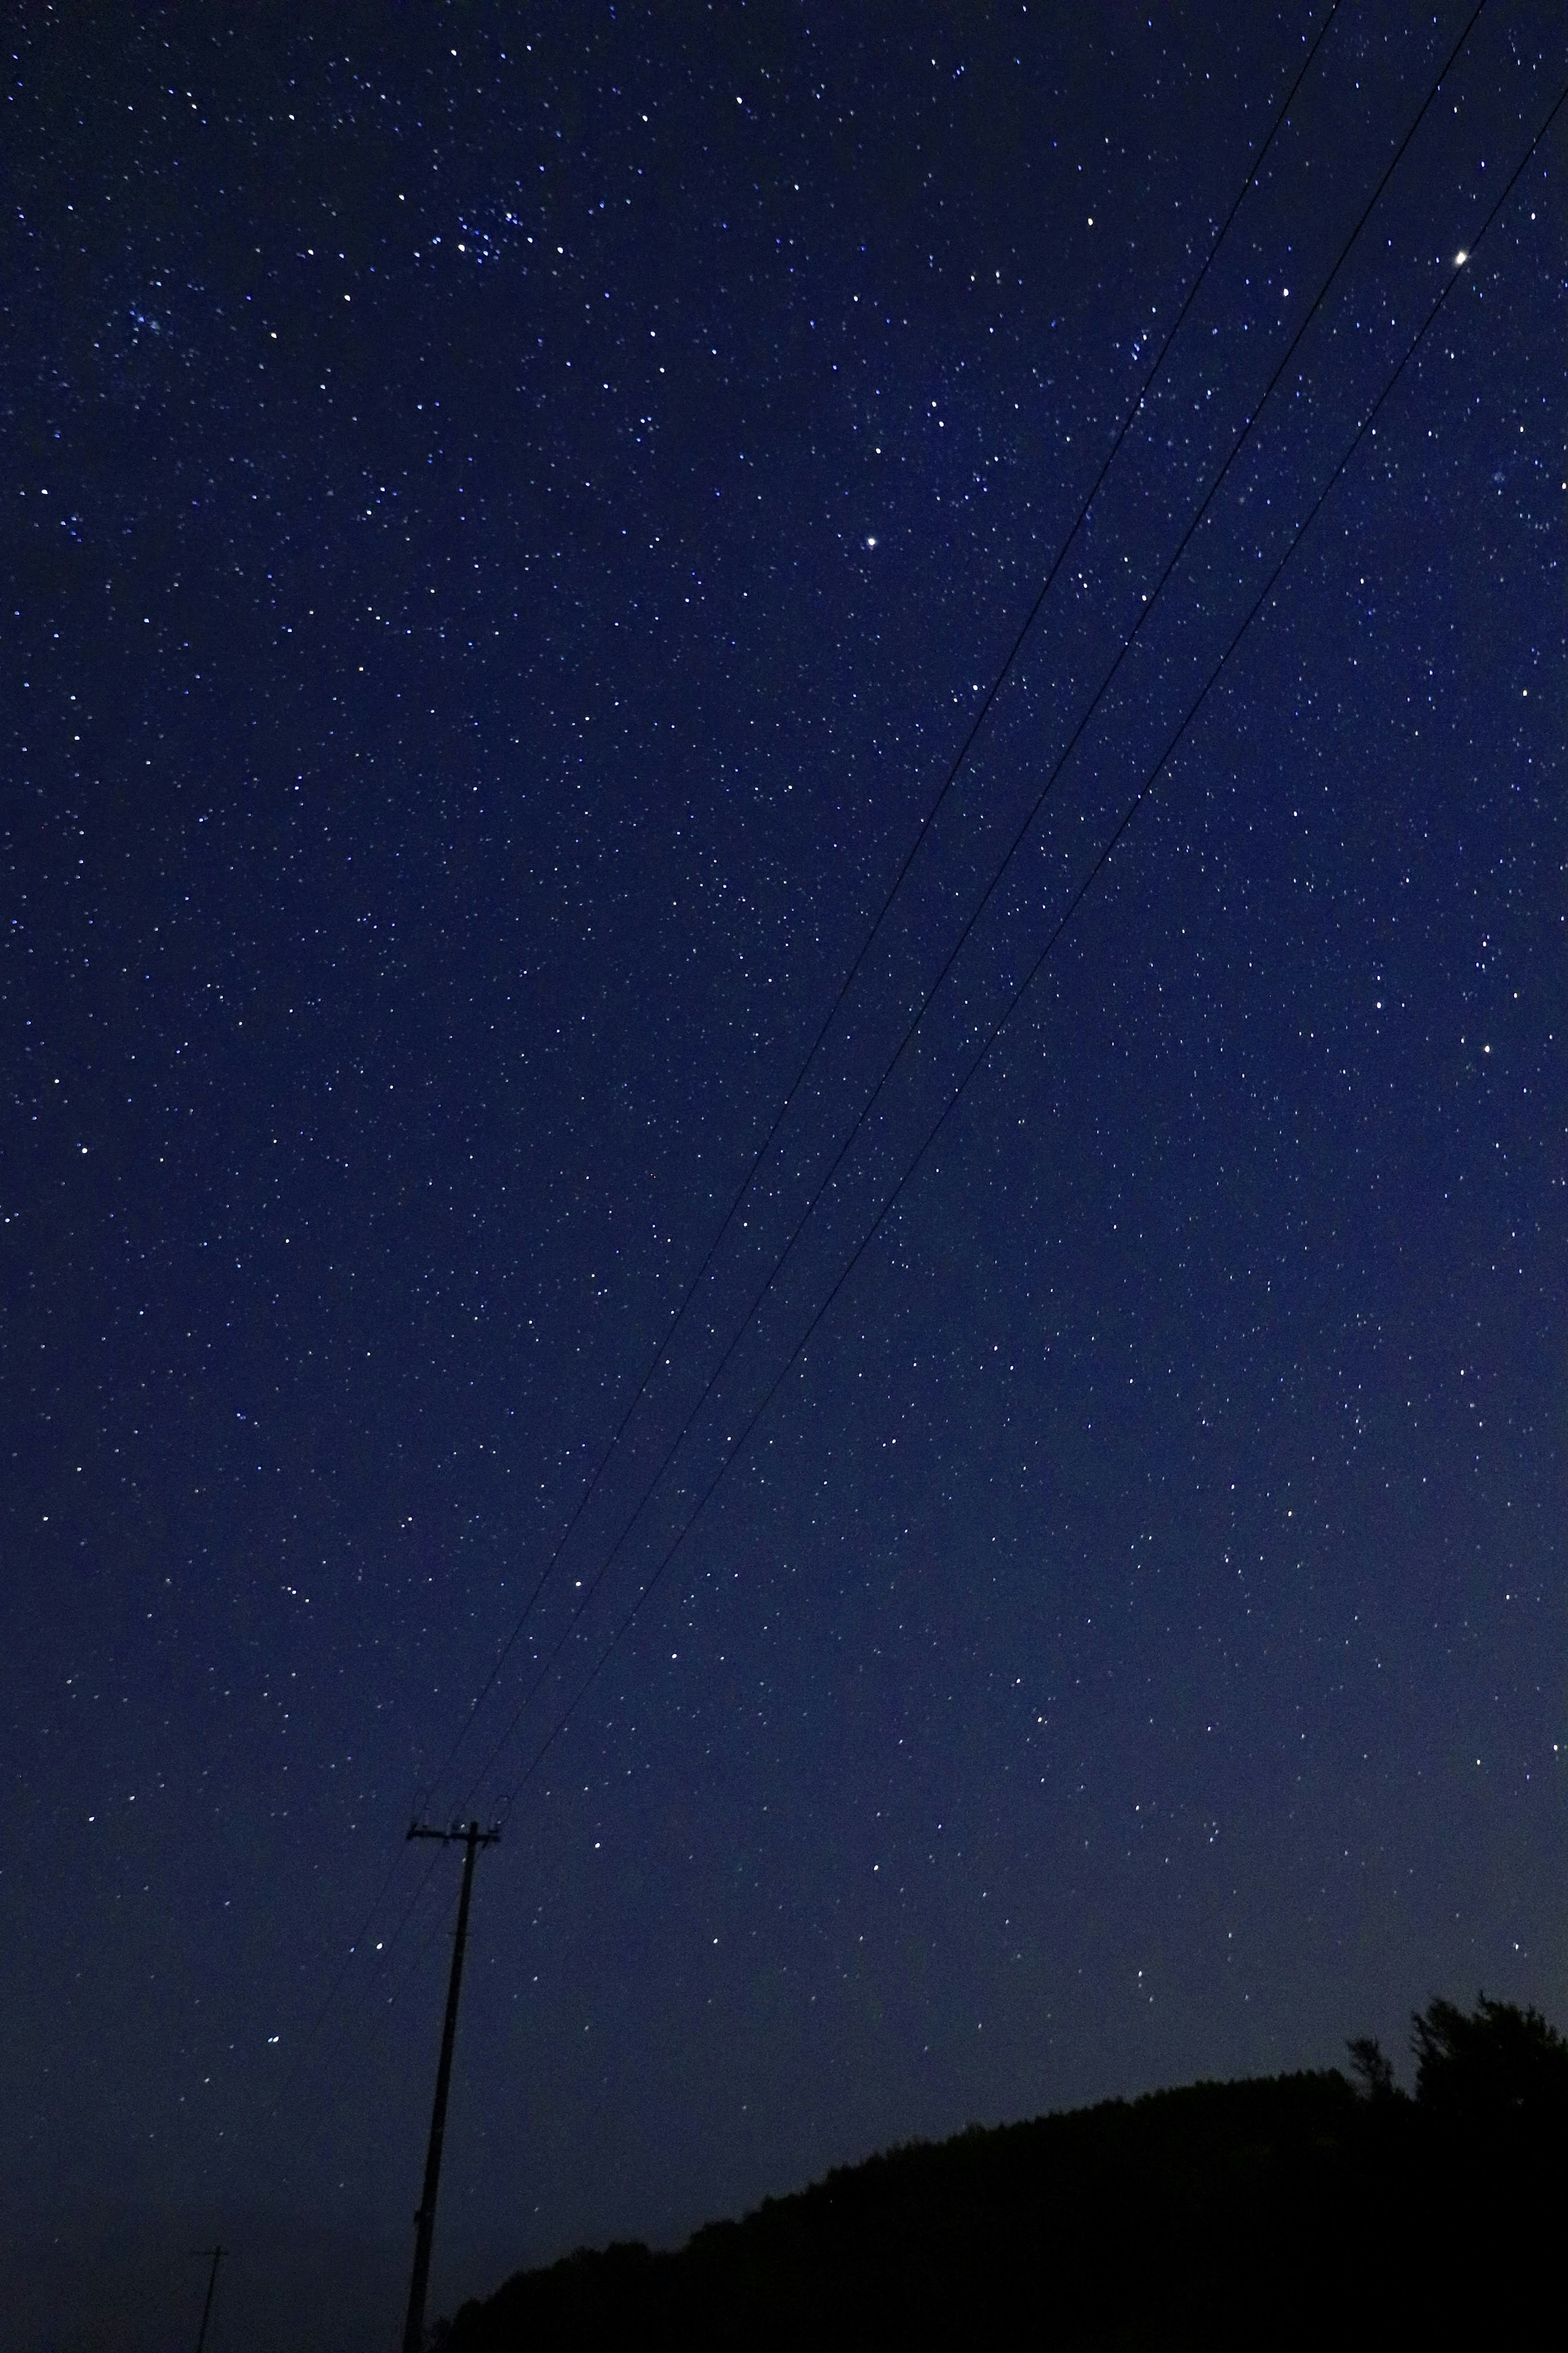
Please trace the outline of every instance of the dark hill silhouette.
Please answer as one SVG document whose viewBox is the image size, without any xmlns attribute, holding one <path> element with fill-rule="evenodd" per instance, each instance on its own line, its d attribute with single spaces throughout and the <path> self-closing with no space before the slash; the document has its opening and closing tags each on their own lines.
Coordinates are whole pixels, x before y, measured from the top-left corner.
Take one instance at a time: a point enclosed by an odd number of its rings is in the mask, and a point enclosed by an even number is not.
<svg viewBox="0 0 1568 2353">
<path fill-rule="evenodd" d="M 1568 2185 L 1568 2045 L 1537 2015 L 1483 2000 L 1472 2017 L 1436 2000 L 1416 2021 L 1417 2097 L 1403 2096 L 1374 2042 L 1352 2046 L 1360 2089 L 1337 2071 L 1189 2087 L 892 2150 L 733 2221 L 708 2225 L 675 2253 L 621 2244 L 518 2275 L 441 2331 L 445 2353 L 730 2352 L 850 2353 L 906 2347 L 1026 2346 L 1060 2353 L 1121 2348 L 1469 2346 L 1533 2337 L 1538 2312 L 1560 2312 L 1562 2197 Z"/>
</svg>

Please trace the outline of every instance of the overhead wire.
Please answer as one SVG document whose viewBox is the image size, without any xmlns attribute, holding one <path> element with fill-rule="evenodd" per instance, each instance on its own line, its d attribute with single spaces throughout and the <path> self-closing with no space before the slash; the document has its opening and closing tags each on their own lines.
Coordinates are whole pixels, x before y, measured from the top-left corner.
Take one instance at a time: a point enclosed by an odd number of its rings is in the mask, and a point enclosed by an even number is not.
<svg viewBox="0 0 1568 2353">
<path fill-rule="evenodd" d="M 1151 364 L 1134 395 L 1034 597 L 980 703 L 847 971 L 695 1273 L 689 1279 L 657 1347 L 520 1613 L 472 1700 L 455 1737 L 424 1788 L 432 1796 L 449 1770 L 533 1612 L 551 1576 L 580 1523 L 800 1093 L 942 808 L 955 786 L 1132 427 L 1162 374 L 1168 356 L 1208 279 L 1214 263 L 1282 129 L 1299 92 L 1338 15 L 1341 0 L 1331 1 Z M 354 1960 L 402 1866 L 402 1852 L 395 1857 L 296 2051 L 289 2076 L 269 2105 L 272 2114 L 288 2095 L 353 1970 Z M 406 1912 L 383 1947 L 391 1950 L 436 1865 L 432 1858 Z M 688 1422 L 655 1475 L 655 1488 L 685 1437 Z M 646 1493 L 622 1535 L 629 1533 L 647 1499 Z M 458 1811 L 479 1783 L 476 1778 L 458 1799 Z M 733 1341 L 713 1377 L 716 1380 L 733 1354 Z M 740 1328 L 743 1334 L 759 1298 Z"/>
<path fill-rule="evenodd" d="M 302 2126 L 296 2126 L 290 2135 L 290 2159 L 297 2165 L 317 2146 L 335 2101 L 340 2097 L 349 2064 L 363 2063 L 425 1964 L 434 1944 L 451 1923 L 458 1898 L 455 1889 L 417 1940 L 406 1966 L 388 1994 L 347 2031 L 345 2040 L 333 2048 L 338 2063 L 332 2082 L 322 2084 Z M 439 1849 L 430 1856 L 407 1908 L 385 1943 L 377 1977 L 390 1968 L 394 1947 L 405 1931 L 442 1857 Z M 246 2147 L 242 2142 L 236 2146 L 219 2177 L 213 2201 L 221 2209 Z M 256 2127 L 264 2130 L 298 2079 L 298 2065 L 292 2082 L 269 2101 Z M 369 2000 L 371 1988 L 365 1988 L 360 1997 L 362 2007 Z"/>
<path fill-rule="evenodd" d="M 444 1933 L 450 1933 L 458 1897 L 454 1886 L 415 1944 L 405 1968 L 391 1988 L 355 2028 L 351 2029 L 347 2050 L 340 2048 L 335 2086 L 326 2090 L 296 2143 L 296 2154 L 303 2155 L 319 2141 L 350 2065 L 363 2065 L 425 1967 L 433 1947 Z M 421 1881 L 420 1894 L 442 1858 L 437 1852 Z M 393 1944 L 388 1940 L 387 1961 L 389 1967 Z"/>
<path fill-rule="evenodd" d="M 374 1922 L 402 1868 L 405 1851 L 400 1847 L 389 1867 L 305 2033 L 293 2045 L 285 2074 L 256 2120 L 255 2130 L 262 2133 L 296 2089 L 317 2040 L 351 1973 Z M 378 1948 L 385 1957 L 380 1967 L 373 1966 L 372 1983 L 390 1963 L 391 1954 L 416 1908 L 439 1861 L 438 1852 L 431 1854 L 396 1925 Z M 220 2201 L 243 2155 L 243 2144 L 237 2143 L 219 2176 L 217 2194 Z"/>
<path fill-rule="evenodd" d="M 499 1813 L 503 1822 L 661 1580 L 731 1464 L 743 1451 L 782 1386 L 917 1173 L 1079 910 L 1095 885 L 1250 627 L 1269 599 L 1286 566 L 1366 436 L 1510 195 L 1568 100 L 1565 85 L 1463 255 L 1456 259 L 1424 319 L 1208 676 L 1103 845 L 1023 979 L 1018 983 L 913 1156 L 884 1198 L 870 1223 L 758 1404 L 582 1683 L 537 1747 Z"/>
<path fill-rule="evenodd" d="M 1266 606 L 1290 559 L 1398 385 L 1449 296 L 1568 101 L 1567 86 L 1563 87 L 1467 248 L 1464 258 L 1454 264 L 1425 317 L 1223 652 L 1100 850 L 1034 962 L 1007 1001 L 924 1140 L 887 1197 L 768 1389 L 584 1680 L 537 1747 L 500 1811 L 504 1821 L 640 1613 L 734 1460 L 742 1452 L 786 1378 L 913 1179 L 1078 911 L 1093 888 L 1255 619 Z M 372 2036 L 406 1988 L 440 1926 L 439 1921 L 422 1941 L 394 1994 L 373 2024 Z"/>
<path fill-rule="evenodd" d="M 1328 481 L 1292 539 L 1279 565 L 1277 565 L 1267 584 L 1230 641 L 1216 665 L 1184 716 L 1159 760 L 1152 768 L 1098 857 L 1094 865 L 1078 890 L 1058 925 L 1024 979 L 1017 987 L 912 1160 L 880 1206 L 876 1215 L 784 1365 L 778 1372 L 760 1404 L 729 1450 L 696 1504 L 687 1517 L 651 1575 L 637 1594 L 632 1605 L 601 1652 L 585 1681 L 563 1710 L 538 1747 L 535 1749 L 525 1770 L 506 1801 L 505 1809 L 503 1810 L 502 1820 L 510 1813 L 520 1793 L 544 1759 L 673 1561 L 687 1535 L 689 1533 L 736 1456 L 744 1449 L 773 1398 L 776 1396 L 778 1389 L 811 1340 L 866 1251 L 869 1248 L 897 1203 L 923 1162 L 955 1108 L 977 1073 L 980 1071 L 1006 1024 L 1082 902 L 1090 891 L 1144 799 L 1146 799 L 1150 792 L 1152 789 L 1155 781 L 1188 730 L 1227 661 L 1253 620 L 1262 609 L 1292 553 L 1331 491 L 1381 409 L 1451 290 L 1458 275 L 1458 268 L 1449 276 L 1421 328 L 1417 332 L 1387 383 L 1369 411 Z M 721 1241 L 733 1216 L 741 1204 L 774 1136 L 808 1070 L 812 1060 L 849 988 L 896 895 L 898 890 L 916 853 L 921 839 L 924 838 L 924 832 L 936 814 L 942 800 L 958 773 L 979 729 L 980 719 L 983 719 L 984 712 L 977 719 L 975 725 L 972 727 L 955 764 L 936 802 L 934 802 L 922 821 L 921 833 L 918 836 L 887 899 L 869 933 L 815 1044 L 795 1079 L 789 1094 L 768 1137 L 760 1150 L 740 1192 L 727 1215 L 724 1225 L 721 1226 L 704 1262 L 699 1271 L 698 1276 L 693 1280 L 661 1345 L 658 1358 L 656 1358 L 655 1363 L 651 1366 L 616 1434 L 616 1440 L 612 1440 L 610 1452 L 616 1443 L 629 1421 L 630 1414 L 645 1391 L 658 1361 L 663 1358 L 670 1337 L 673 1336 L 674 1330 L 708 1267 L 710 1266 Z M 1472 255 L 1561 110 L 1568 92 L 1559 97 L 1541 131 L 1537 132 L 1534 141 L 1508 182 L 1481 228 L 1471 242 L 1470 251 Z M 1110 452 L 1102 467 L 1088 500 L 1081 508 L 1078 522 L 1073 526 L 1074 533 L 1079 528 L 1108 470 L 1111 458 L 1113 458 L 1146 395 L 1142 393 L 1118 435 Z M 1016 659 L 1025 638 L 1044 600 L 1044 590 L 1020 632 L 994 686 L 990 695 L 987 697 L 987 708 Z M 1298 74 L 1295 83 L 1292 85 L 1292 90 L 1284 106 L 1249 172 L 1247 182 L 1244 184 L 1243 195 L 1245 195 L 1247 186 L 1254 181 L 1258 167 L 1310 60 L 1312 52 L 1310 52 L 1308 58 L 1304 62 L 1301 72 Z M 1348 244 L 1354 242 L 1355 236 L 1359 234 L 1361 227 L 1364 225 L 1365 220 L 1422 119 L 1419 114 L 1402 143 L 1348 243 L 1346 250 L 1348 250 Z M 1459 52 L 1481 11 L 1481 6 L 1477 6 L 1444 67 L 1440 75 L 1422 110 L 1423 116 L 1449 71 L 1455 59 Z M 1233 206 L 1230 215 L 1228 216 L 1204 264 L 1204 269 L 1199 275 L 1199 279 L 1195 281 L 1176 323 L 1184 317 L 1217 248 L 1242 199 L 1238 197 L 1237 205 Z M 400 1939 L 429 1875 L 428 1869 L 409 1905 L 395 1930 L 385 1943 L 389 1960 L 392 1946 Z M 320 2030 L 321 2021 L 335 1999 L 347 1974 L 349 1964 L 353 1961 L 353 1947 L 342 1969 L 341 1969 L 315 2025 L 312 2027 L 307 2044 Z M 513 1715 L 510 1725 L 509 1725 L 507 1733 L 503 1736 L 503 1739 L 491 1750 L 481 1771 L 488 1773 L 500 1754 L 506 1743 L 510 1740 L 520 1720 L 522 1709 Z M 521 1631 L 521 1620 L 500 1655 L 479 1697 L 482 1698 L 488 1691 L 492 1687 L 507 1651 Z M 1152 371 L 1147 384 L 1157 371 L 1173 338 L 1175 327 L 1164 343 L 1158 360 L 1156 361 L 1155 369 Z M 1047 587 L 1069 545 L 1074 533 L 1069 533 L 1068 540 L 1064 543 L 1060 554 L 1047 580 Z M 384 1899 L 397 1868 L 395 1863 L 376 1899 L 376 1909 Z M 439 1771 L 444 1773 L 456 1755 L 463 1735 L 459 1735 L 459 1741 L 454 1744 Z M 1312 49 L 1315 50 L 1328 29 L 1328 23 L 1332 19 L 1334 10 L 1331 10 L 1327 20 L 1320 29 Z M 1190 539 L 1203 511 L 1189 528 L 1181 544 L 1184 548 Z M 566 1535 L 571 1533 L 571 1526 L 577 1521 L 587 1500 L 586 1493 L 576 1513 Z M 552 1565 L 567 1537 L 563 1536 L 556 1553 L 552 1556 L 552 1562 L 548 1564 L 545 1574 L 548 1575 L 549 1567 Z M 415 1966 L 417 1966 L 417 1959 L 423 1956 L 423 1953 L 429 1947 L 427 1939 L 421 1944 Z M 1270 382 L 1271 390 L 1286 363 L 1282 362 Z M 475 1710 L 472 1709 L 462 1731 L 466 1734 Z M 1339 263 L 1335 265 L 1335 270 L 1325 283 L 1324 292 L 1330 283 L 1331 283 L 1332 278 L 1337 273 Z M 672 1459 L 672 1456 L 667 1457 L 665 1463 L 661 1467 L 658 1476 L 661 1477 L 669 1459 Z M 1300 341 L 1300 331 L 1299 331 L 1297 337 L 1293 339 L 1291 349 L 1295 348 L 1295 345 Z M 994 884 L 1001 871 L 998 870 L 998 876 L 994 879 L 993 884 L 988 889 L 986 896 L 989 897 L 991 890 L 994 888 Z M 407 1975 L 400 1982 L 399 1992 L 406 1986 Z M 608 1459 L 608 1451 L 599 1465 L 601 1471 Z M 1171 566 L 1167 566 L 1166 574 L 1162 575 L 1162 586 L 1165 577 L 1168 577 Z M 1257 409 L 1262 406 L 1261 401 L 1257 405 L 1252 417 L 1257 415 Z M 1147 607 L 1143 608 L 1143 612 L 1140 612 L 1140 625 Z M 931 994 L 933 995 L 936 986 L 940 986 L 941 975 Z M 967 936 L 967 931 L 973 927 L 973 918 L 963 936 Z M 532 1690 L 537 1688 L 537 1683 L 531 1688 L 529 1697 L 532 1695 Z M 356 1938 L 356 1946 L 366 1931 L 361 1931 L 361 1938 Z M 952 959 L 949 959 L 949 966 L 944 966 L 943 973 L 950 967 Z M 599 1471 L 595 1473 L 595 1482 L 600 1474 Z M 1248 427 L 1246 429 L 1250 429 L 1251 418 L 1248 420 Z M 574 1615 L 573 1623 L 575 1624 L 577 1616 Z M 884 1074 L 884 1082 L 879 1082 L 879 1086 L 885 1082 L 886 1073 Z M 857 1123 L 857 1131 L 861 1122 Z M 919 1016 L 914 1026 L 918 1026 Z M 863 1121 L 865 1113 L 861 1114 L 861 1120 Z M 638 1511 L 640 1512 L 642 1506 L 639 1504 Z M 1481 0 L 1481 5 L 1484 5 L 1484 0 Z M 588 1492 L 592 1492 L 592 1483 Z M 1104 689 L 1101 689 L 1100 693 L 1103 694 Z M 1012 851 L 1008 853 L 1009 857 L 1013 854 Z M 658 1483 L 658 1478 L 655 1481 L 655 1485 Z M 1337 0 L 1335 0 L 1335 6 L 1337 7 Z M 1181 548 L 1177 551 L 1179 556 Z M 930 1001 L 930 997 L 927 998 L 927 1003 Z M 1343 255 L 1342 254 L 1341 259 L 1342 260 Z"/>
<path fill-rule="evenodd" d="M 756 1180 L 895 903 L 935 820 L 969 761 L 969 757 L 1124 442 L 1159 378 L 1169 353 L 1208 277 L 1212 266 L 1289 113 L 1290 107 L 1338 12 L 1342 0 L 1332 1 L 1164 338 L 1122 420 L 1020 627 L 988 686 L 936 794 L 920 818 L 911 842 L 826 1011 L 698 1268 L 688 1282 L 657 1347 L 517 1619 L 471 1702 L 457 1734 L 426 1786 L 433 1793 L 449 1770 L 521 1634 L 669 1349 L 672 1342 Z"/>
<path fill-rule="evenodd" d="M 932 1004 L 1036 822 L 1250 436 L 1481 16 L 1488 0 L 1478 0 L 1417 112 L 1405 131 L 1280 359 L 1257 398 L 1102 680 L 1077 720 L 1044 783 L 872 1088 L 741 1318 L 729 1342 L 610 1547 L 584 1588 L 557 1639 L 531 1680 L 500 1738 L 466 1785 L 459 1805 L 467 1804 L 505 1746 L 537 1690 L 542 1686 L 678 1455 L 905 1056 Z"/>
</svg>

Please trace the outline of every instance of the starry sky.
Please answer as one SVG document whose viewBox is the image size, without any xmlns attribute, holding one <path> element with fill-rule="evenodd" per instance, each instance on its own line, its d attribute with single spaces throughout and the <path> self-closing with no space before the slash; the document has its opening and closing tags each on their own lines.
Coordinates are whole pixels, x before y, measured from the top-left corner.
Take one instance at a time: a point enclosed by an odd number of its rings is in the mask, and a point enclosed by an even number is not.
<svg viewBox="0 0 1568 2353">
<path fill-rule="evenodd" d="M 5 955 L 3 2014 L 6 2200 L 51 2214 L 11 2279 L 17 2345 L 79 2316 L 89 2246 L 135 2242 L 137 2313 L 199 2311 L 196 2228 L 233 2244 L 226 2341 L 268 2344 L 261 2274 L 324 2263 L 360 2342 L 395 2342 L 458 1882 L 455 1852 L 403 1840 L 410 1818 L 505 1820 L 479 1867 L 431 2309 L 586 2240 L 672 2237 L 890 2142 L 1177 2081 L 1328 2063 L 1436 1990 L 1568 2007 L 1564 1837 L 1562 481 L 1563 116 L 1496 209 L 1568 73 L 1549 0 L 1342 1 L 1272 138 L 1328 5 L 268 5 L 37 8 L 13 17 L 5 122 Z M 1246 187 L 1205 280 L 935 819 L 921 830 L 1206 256 Z M 1160 757 L 1443 290 L 1443 305 L 1167 764 Z M 1155 781 L 982 1062 L 974 1058 L 1150 778 Z M 964 1094 L 864 1249 L 879 1210 L 971 1065 Z"/>
</svg>

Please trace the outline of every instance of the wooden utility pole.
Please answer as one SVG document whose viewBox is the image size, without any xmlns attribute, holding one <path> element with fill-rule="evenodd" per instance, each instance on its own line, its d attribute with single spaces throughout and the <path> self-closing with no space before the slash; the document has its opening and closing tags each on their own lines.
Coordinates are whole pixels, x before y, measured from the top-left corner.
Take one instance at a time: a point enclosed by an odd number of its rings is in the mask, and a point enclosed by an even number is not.
<svg viewBox="0 0 1568 2353">
<path fill-rule="evenodd" d="M 196 2353 L 204 2353 L 214 2301 L 219 2267 L 226 2251 L 220 2242 L 211 2250 L 211 2265 L 196 2345 Z M 209 2251 L 201 2250 L 204 2254 Z"/>
<path fill-rule="evenodd" d="M 501 1835 L 498 1827 L 482 1831 L 477 1820 L 445 1830 L 415 1822 L 410 1826 L 408 1839 L 430 1839 L 464 1844 L 465 1856 L 421 2201 L 416 2219 L 416 2245 L 403 2346 L 405 2353 L 424 2353 L 425 2316 L 448 2092 L 476 1854 L 479 1848 L 496 1843 Z"/>
</svg>

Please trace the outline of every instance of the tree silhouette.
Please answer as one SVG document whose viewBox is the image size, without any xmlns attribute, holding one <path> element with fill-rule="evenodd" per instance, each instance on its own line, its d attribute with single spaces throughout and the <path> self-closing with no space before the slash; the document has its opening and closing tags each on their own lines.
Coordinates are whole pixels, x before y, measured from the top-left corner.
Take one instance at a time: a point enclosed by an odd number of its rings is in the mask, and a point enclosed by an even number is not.
<svg viewBox="0 0 1568 2353">
<path fill-rule="evenodd" d="M 1402 2097 L 1394 2080 L 1392 2063 L 1375 2038 L 1363 2036 L 1350 2039 L 1346 2045 L 1362 2096 L 1376 2104 Z"/>
<path fill-rule="evenodd" d="M 1534 2009 L 1490 2000 L 1480 1992 L 1475 2010 L 1468 2015 L 1453 2003 L 1436 1997 L 1413 2017 L 1412 2049 L 1416 2063 L 1416 2101 L 1435 2116 L 1474 2126 L 1508 2120 L 1561 2119 L 1568 2114 L 1568 2041 Z"/>
<path fill-rule="evenodd" d="M 1436 1997 L 1414 2020 L 1416 2096 L 1399 2091 L 1387 2055 L 1371 2036 L 1348 2044 L 1360 2096 L 1340 2072 L 1195 2085 L 892 2149 L 695 2234 L 679 2251 L 623 2245 L 580 2253 L 512 2279 L 455 2316 L 446 2353 L 936 2353 L 968 2345 L 1028 2346 L 1037 2353 L 1117 2353 L 1153 2344 L 1178 2353 L 1314 2353 L 1331 2340 L 1349 2353 L 1531 2343 L 1560 2297 L 1560 2221 L 1568 2195 L 1568 2041 L 1538 2013 L 1479 1995 L 1473 2013 Z"/>
</svg>

